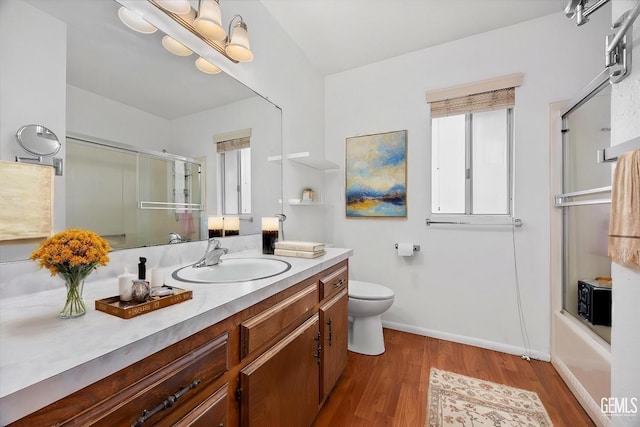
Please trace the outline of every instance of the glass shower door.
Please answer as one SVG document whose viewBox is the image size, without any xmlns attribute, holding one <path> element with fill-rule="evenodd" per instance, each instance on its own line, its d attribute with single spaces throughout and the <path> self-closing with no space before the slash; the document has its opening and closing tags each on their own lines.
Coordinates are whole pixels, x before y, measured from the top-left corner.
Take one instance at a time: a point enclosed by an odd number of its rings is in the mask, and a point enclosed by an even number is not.
<svg viewBox="0 0 640 427">
<path fill-rule="evenodd" d="M 597 163 L 597 150 L 609 146 L 610 134 L 610 89 L 608 85 L 604 89 L 574 110 L 563 116 L 563 194 L 556 197 L 556 205 L 563 210 L 563 308 L 565 312 L 571 314 L 606 341 L 610 342 L 612 328 L 598 317 L 607 315 L 602 307 L 607 305 L 606 298 L 610 296 L 611 263 L 607 255 L 611 183 L 611 163 Z M 598 315 L 593 317 L 594 301 L 597 305 Z"/>
</svg>

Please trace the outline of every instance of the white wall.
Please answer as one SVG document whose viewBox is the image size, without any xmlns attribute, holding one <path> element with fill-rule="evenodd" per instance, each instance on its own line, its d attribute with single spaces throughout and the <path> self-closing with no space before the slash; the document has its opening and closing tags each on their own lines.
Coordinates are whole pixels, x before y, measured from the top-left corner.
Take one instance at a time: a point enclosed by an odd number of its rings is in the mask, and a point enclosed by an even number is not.
<svg viewBox="0 0 640 427">
<path fill-rule="evenodd" d="M 640 301 L 640 271 L 623 267 L 617 264 L 612 264 L 613 292 L 612 334 L 611 351 L 612 365 L 611 396 L 621 399 L 636 399 L 636 409 L 640 412 L 640 369 L 638 365 L 640 358 L 640 311 L 637 306 Z M 631 75 L 612 88 L 612 144 L 617 144 L 640 135 L 640 65 L 637 60 L 640 56 L 640 19 L 637 19 L 633 27 L 634 44 L 633 55 L 636 59 Z M 612 415 L 612 422 L 615 427 L 639 426 L 640 422 L 640 414 L 636 412 L 630 416 Z M 638 3 L 639 1 L 613 0 L 613 15 L 614 19 Z"/>
<path fill-rule="evenodd" d="M 412 53 L 327 77 L 325 113 L 326 152 L 329 159 L 344 166 L 345 137 L 404 129 L 408 129 L 408 217 L 404 219 L 346 219 L 344 215 L 344 173 L 326 173 L 326 193 L 334 207 L 327 219 L 328 236 L 336 245 L 354 248 L 350 274 L 356 279 L 377 282 L 396 290 L 396 302 L 383 318 L 387 326 L 516 353 L 523 352 L 516 300 L 512 234 L 509 227 L 494 229 L 452 226 L 424 226 L 430 209 L 430 121 L 424 95 L 427 91 L 520 72 L 524 73 L 523 85 L 516 90 L 515 135 L 515 215 L 523 220 L 524 228 L 515 231 L 518 275 L 526 324 L 534 356 L 548 360 L 550 335 L 549 227 L 548 112 L 549 102 L 569 98 L 602 69 L 602 44 L 609 17 L 593 15 L 589 26 L 577 27 L 560 12 L 540 19 Z M 422 246 L 414 258 L 398 258 L 394 249 L 395 242 L 413 242 Z"/>
<path fill-rule="evenodd" d="M 19 0 L 1 0 L 0 6 L 0 160 L 14 162 L 16 156 L 33 157 L 18 146 L 15 135 L 21 126 L 29 124 L 40 124 L 46 126 L 62 140 L 66 132 L 65 125 L 66 39 L 66 26 L 58 20 Z M 56 176 L 54 180 L 54 211 L 62 214 L 54 216 L 54 229 L 61 229 L 64 224 L 64 177 Z M 0 244 L 0 261 L 7 259 L 26 259 L 33 248 L 33 244 L 13 244 L 9 247 Z M 55 157 L 64 157 L 64 144 Z M 45 163 L 52 164 L 51 158 L 46 158 Z M 20 43 L 15 42 L 16 38 L 20 38 Z"/>
<path fill-rule="evenodd" d="M 67 131 L 108 140 L 114 142 L 147 148 L 151 150 L 161 151 L 169 147 L 171 140 L 171 121 L 71 85 L 67 85 Z"/>
</svg>

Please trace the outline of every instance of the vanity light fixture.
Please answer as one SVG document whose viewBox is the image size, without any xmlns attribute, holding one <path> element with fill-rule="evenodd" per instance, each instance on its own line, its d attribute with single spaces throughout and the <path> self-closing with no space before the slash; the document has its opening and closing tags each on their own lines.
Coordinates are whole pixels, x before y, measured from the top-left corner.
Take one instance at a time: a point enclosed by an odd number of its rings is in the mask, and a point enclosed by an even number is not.
<svg viewBox="0 0 640 427">
<path fill-rule="evenodd" d="M 229 24 L 229 40 L 226 45 L 225 50 L 228 56 L 240 62 L 250 62 L 253 58 L 253 54 L 250 49 L 247 28 L 246 24 L 241 16 L 236 14 L 232 18 Z M 231 31 L 231 26 L 237 17 L 239 20 Z"/>
<path fill-rule="evenodd" d="M 173 38 L 167 35 L 162 38 L 162 44 L 165 49 L 171 53 L 178 56 L 190 56 L 193 52 L 188 48 Z"/>
<path fill-rule="evenodd" d="M 184 14 L 188 13 L 190 9 L 190 5 L 188 0 L 154 0 L 158 5 L 164 9 L 173 13 L 180 14 Z"/>
<path fill-rule="evenodd" d="M 149 23 L 136 13 L 124 7 L 120 7 L 118 11 L 118 16 L 123 23 L 129 28 L 137 32 L 145 34 L 152 34 L 156 32 L 157 28 Z"/>
<path fill-rule="evenodd" d="M 217 74 L 221 72 L 222 70 L 218 67 L 204 58 L 200 57 L 195 61 L 195 63 L 196 67 L 201 71 L 207 74 Z"/>
<path fill-rule="evenodd" d="M 247 25 L 240 14 L 233 15 L 228 26 L 228 32 L 223 28 L 219 0 L 198 0 L 198 11 L 191 8 L 188 0 L 147 0 L 153 5 L 161 10 L 177 23 L 198 37 L 211 47 L 235 63 L 252 61 L 254 56 L 250 49 Z M 125 7 L 121 7 L 118 11 L 118 15 L 121 21 L 129 28 L 140 33 L 149 34 L 156 32 L 157 28 L 148 22 L 141 16 Z M 162 39 L 162 44 L 165 49 L 178 56 L 189 56 L 194 52 L 180 42 L 169 35 L 165 35 Z M 201 71 L 208 74 L 217 74 L 221 72 L 220 68 L 205 58 L 199 57 L 195 62 L 196 67 Z"/>
<path fill-rule="evenodd" d="M 204 36 L 212 40 L 223 42 L 226 38 L 227 34 L 222 26 L 221 10 L 218 0 L 200 0 L 197 16 L 193 23 L 195 29 Z"/>
<path fill-rule="evenodd" d="M 152 4 L 161 9 L 175 21 L 182 26 L 200 38 L 210 46 L 234 62 L 248 62 L 252 60 L 254 56 L 250 49 L 247 25 L 240 14 L 233 15 L 228 27 L 228 31 L 225 32 L 222 22 L 219 0 L 199 0 L 197 14 L 195 19 L 191 20 L 183 16 L 164 7 L 162 2 L 158 0 L 147 0 Z"/>
</svg>

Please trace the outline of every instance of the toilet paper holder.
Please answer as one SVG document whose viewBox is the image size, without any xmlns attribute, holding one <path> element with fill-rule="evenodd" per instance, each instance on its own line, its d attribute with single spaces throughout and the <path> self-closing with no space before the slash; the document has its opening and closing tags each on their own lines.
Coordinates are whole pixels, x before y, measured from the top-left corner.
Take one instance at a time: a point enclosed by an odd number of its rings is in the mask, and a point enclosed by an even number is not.
<svg viewBox="0 0 640 427">
<path fill-rule="evenodd" d="M 413 247 L 413 251 L 415 252 L 420 251 L 420 245 L 415 245 L 414 243 Z M 398 243 L 395 243 L 395 248 L 397 251 L 398 247 Z"/>
</svg>

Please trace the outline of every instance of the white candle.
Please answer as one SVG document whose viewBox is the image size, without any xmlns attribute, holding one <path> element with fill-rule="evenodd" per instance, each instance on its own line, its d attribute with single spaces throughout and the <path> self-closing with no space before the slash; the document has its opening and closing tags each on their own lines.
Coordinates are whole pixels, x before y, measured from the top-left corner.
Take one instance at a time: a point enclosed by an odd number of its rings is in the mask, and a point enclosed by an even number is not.
<svg viewBox="0 0 640 427">
<path fill-rule="evenodd" d="M 131 273 L 128 273 L 126 268 L 125 271 L 122 275 L 118 276 L 119 288 L 119 292 L 120 300 L 126 302 L 131 301 L 132 297 L 132 282 L 137 276 Z"/>
<path fill-rule="evenodd" d="M 163 269 L 158 267 L 151 269 L 151 273 L 150 278 L 151 279 L 150 286 L 153 287 L 161 287 L 164 285 L 165 273 Z"/>
</svg>

